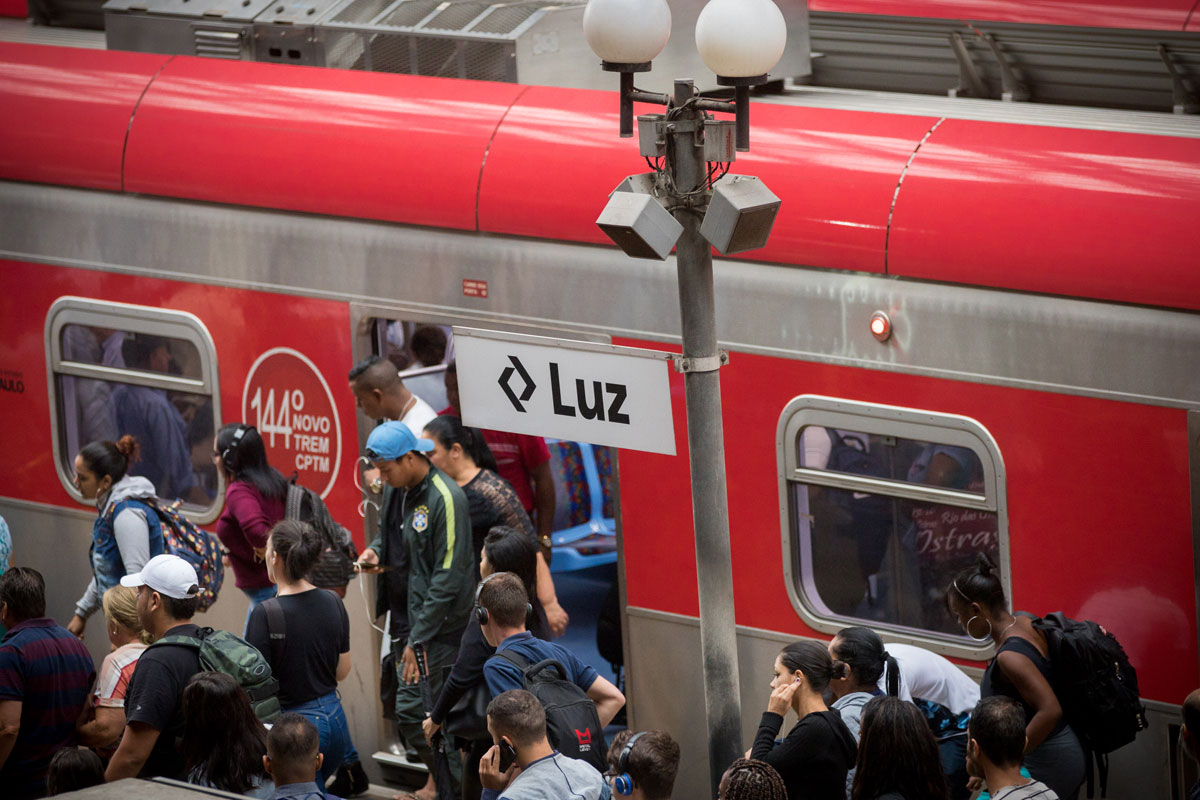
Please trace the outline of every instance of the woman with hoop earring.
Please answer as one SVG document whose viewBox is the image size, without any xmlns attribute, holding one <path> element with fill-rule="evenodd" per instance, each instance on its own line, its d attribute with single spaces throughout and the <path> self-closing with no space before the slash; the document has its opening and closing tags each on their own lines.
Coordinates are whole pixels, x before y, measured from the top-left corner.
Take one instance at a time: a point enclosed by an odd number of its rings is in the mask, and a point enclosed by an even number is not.
<svg viewBox="0 0 1200 800">
<path fill-rule="evenodd" d="M 1024 762 L 1032 777 L 1045 783 L 1063 800 L 1075 798 L 1085 776 L 1085 758 L 1082 746 L 1063 716 L 1062 709 L 1052 687 L 1054 673 L 1044 636 L 1034 628 L 1029 616 L 1015 616 L 1010 612 L 998 570 L 985 554 L 980 554 L 976 565 L 960 573 L 945 590 L 944 598 L 948 610 L 958 621 L 969 637 L 978 642 L 992 641 L 997 651 L 987 666 L 981 681 L 981 697 L 1004 695 L 1019 703 L 1025 711 L 1027 739 Z"/>
</svg>

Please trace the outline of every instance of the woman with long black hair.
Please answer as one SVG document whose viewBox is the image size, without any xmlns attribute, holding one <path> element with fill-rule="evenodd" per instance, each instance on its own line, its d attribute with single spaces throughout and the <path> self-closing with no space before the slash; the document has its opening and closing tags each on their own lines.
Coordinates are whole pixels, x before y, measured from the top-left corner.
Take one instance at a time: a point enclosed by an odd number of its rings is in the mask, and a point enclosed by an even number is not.
<svg viewBox="0 0 1200 800">
<path fill-rule="evenodd" d="M 849 800 L 947 800 L 949 791 L 937 744 L 922 712 L 913 704 L 892 696 L 877 696 L 867 703 L 862 714 L 855 775 Z"/>
<path fill-rule="evenodd" d="M 948 609 L 969 637 L 977 641 L 992 641 L 996 648 L 995 656 L 989 661 L 980 684 L 981 697 L 1005 695 L 1021 705 L 1026 717 L 1026 748 L 1024 762 L 1032 777 L 1045 783 L 1063 800 L 1075 798 L 1085 777 L 1086 762 L 1083 749 L 1077 737 L 1064 718 L 1061 706 L 1052 687 L 1054 674 L 1045 637 L 1034 628 L 1029 617 L 1012 615 L 997 568 L 984 554 L 980 554 L 976 565 L 960 573 L 945 590 L 944 598 Z"/>
<path fill-rule="evenodd" d="M 508 572 L 516 574 L 526 586 L 533 612 L 526 625 L 533 635 L 544 640 L 550 640 L 549 626 L 537 595 L 537 545 L 525 532 L 502 526 L 492 529 L 484 539 L 480 561 L 480 571 L 484 579 L 495 573 Z M 450 710 L 466 693 L 484 681 L 483 666 L 496 650 L 486 642 L 479 624 L 469 624 L 463 637 L 457 659 L 430 716 L 422 723 L 427 738 L 431 738 L 443 725 Z M 490 738 L 466 741 L 463 769 L 463 800 L 477 800 L 482 789 L 478 779 L 479 760 L 493 744 Z"/>
<path fill-rule="evenodd" d="M 278 595 L 252 609 L 245 638 L 266 657 L 279 684 L 279 700 L 283 711 L 300 713 L 316 726 L 324 759 L 320 779 L 321 786 L 343 763 L 352 746 L 346 718 L 336 685 L 348 675 L 351 667 L 348 615 L 340 599 L 333 592 L 315 587 L 304 578 L 316 562 L 323 548 L 321 537 L 309 524 L 295 520 L 283 520 L 271 529 L 266 546 L 266 571 L 278 589 Z"/>
<path fill-rule="evenodd" d="M 837 712 L 829 710 L 822 696 L 833 674 L 833 662 L 826 647 L 811 641 L 798 641 L 785 647 L 775 661 L 770 698 L 748 757 L 766 762 L 776 770 L 785 783 L 789 800 L 844 800 L 847 772 L 854 764 L 856 749 L 855 739 Z M 799 720 L 777 746 L 776 739 L 789 708 L 795 712 Z"/>
<path fill-rule="evenodd" d="M 202 672 L 196 674 L 187 684 L 182 697 L 182 710 L 185 722 L 179 746 L 187 768 L 186 776 L 189 783 L 258 798 L 272 798 L 275 786 L 264 768 L 263 757 L 266 753 L 267 731 L 255 715 L 247 697 L 234 679 L 219 672 Z"/>
<path fill-rule="evenodd" d="M 430 460 L 457 483 L 467 497 L 476 555 L 479 560 L 485 535 L 496 526 L 503 526 L 523 532 L 536 542 L 536 530 L 512 486 L 496 473 L 496 464 L 480 430 L 463 425 L 458 416 L 444 415 L 434 419 L 425 426 L 423 436 L 434 441 L 434 450 L 429 453 Z M 562 635 L 568 622 L 568 615 L 558 602 L 551 573 L 543 555 L 539 551 L 537 561 L 538 595 L 554 636 Z"/>
<path fill-rule="evenodd" d="M 152 483 L 145 478 L 128 474 L 129 469 L 139 458 L 139 445 L 133 436 L 124 435 L 117 442 L 97 441 L 84 446 L 74 460 L 74 484 L 85 500 L 95 500 L 98 514 L 93 526 L 91 555 L 93 577 L 84 594 L 77 602 L 74 615 L 66 627 L 73 635 L 82 636 L 88 618 L 100 608 L 103 595 L 126 575 L 138 573 L 151 558 L 164 552 L 164 540 L 157 512 L 153 508 L 156 492 Z"/>
<path fill-rule="evenodd" d="M 226 477 L 225 508 L 217 522 L 217 535 L 227 552 L 237 586 L 251 600 L 246 620 L 258 604 L 275 595 L 276 588 L 268 576 L 264 559 L 268 533 L 275 524 L 284 519 L 288 480 L 269 464 L 263 439 L 255 427 L 241 423 L 229 423 L 219 430 L 214 442 L 213 458 L 217 468 Z"/>
</svg>

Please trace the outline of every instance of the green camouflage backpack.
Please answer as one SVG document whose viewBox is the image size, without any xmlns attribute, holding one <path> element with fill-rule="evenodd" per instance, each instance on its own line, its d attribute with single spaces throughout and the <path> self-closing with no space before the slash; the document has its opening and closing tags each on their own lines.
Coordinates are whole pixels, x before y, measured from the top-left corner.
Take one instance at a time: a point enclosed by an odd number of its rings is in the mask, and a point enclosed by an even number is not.
<svg viewBox="0 0 1200 800">
<path fill-rule="evenodd" d="M 258 719 L 266 724 L 273 721 L 282 713 L 277 695 L 279 686 L 268 662 L 260 652 L 246 641 L 227 631 L 202 627 L 198 637 L 182 635 L 171 635 L 157 641 L 151 646 L 174 645 L 196 648 L 199 652 L 200 667 L 205 671 L 220 672 L 233 678 L 245 692 Z"/>
</svg>

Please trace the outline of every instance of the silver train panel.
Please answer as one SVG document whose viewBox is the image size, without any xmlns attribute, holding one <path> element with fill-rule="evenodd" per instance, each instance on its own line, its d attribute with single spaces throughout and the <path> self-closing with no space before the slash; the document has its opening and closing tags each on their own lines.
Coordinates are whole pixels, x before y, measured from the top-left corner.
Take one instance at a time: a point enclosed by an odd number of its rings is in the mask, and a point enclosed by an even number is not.
<svg viewBox="0 0 1200 800">
<path fill-rule="evenodd" d="M 482 327 L 633 337 L 656 341 L 677 341 L 679 325 L 674 265 L 632 260 L 611 248 L 542 241 L 33 185 L 0 181 L 0 257 L 323 297 L 391 308 L 401 315 L 468 317 Z M 717 260 L 718 327 L 724 347 L 736 351 L 1200 410 L 1200 314 L 896 279 L 885 276 Z M 885 345 L 873 340 L 867 323 L 875 310 L 888 311 L 895 335 Z M 489 298 L 463 298 L 460 285 L 463 278 L 488 280 Z"/>
</svg>

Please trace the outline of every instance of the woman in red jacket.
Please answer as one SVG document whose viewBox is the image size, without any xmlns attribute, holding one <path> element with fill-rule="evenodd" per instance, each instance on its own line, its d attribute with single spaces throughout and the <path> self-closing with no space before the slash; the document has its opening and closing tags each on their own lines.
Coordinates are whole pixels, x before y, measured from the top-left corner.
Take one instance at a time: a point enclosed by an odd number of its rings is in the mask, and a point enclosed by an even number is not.
<svg viewBox="0 0 1200 800">
<path fill-rule="evenodd" d="M 234 572 L 236 584 L 251 601 L 247 616 L 261 602 L 275 595 L 275 587 L 268 576 L 264 559 L 269 530 L 278 522 L 284 519 L 287 490 L 287 482 L 283 475 L 269 465 L 263 440 L 256 428 L 242 423 L 231 423 L 221 428 L 215 440 L 214 461 L 226 479 L 226 489 L 224 510 L 217 522 L 217 534 L 228 554 L 229 563 Z"/>
</svg>

